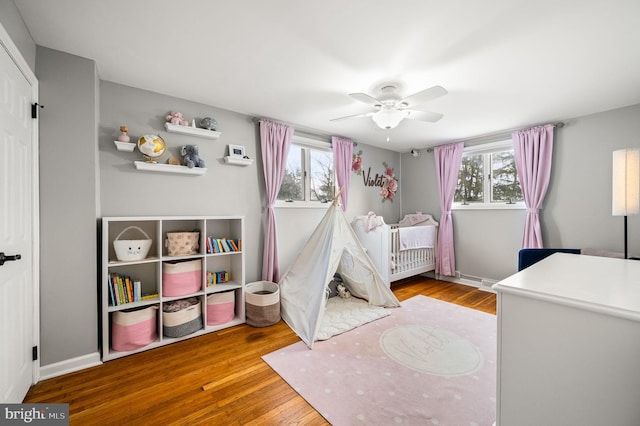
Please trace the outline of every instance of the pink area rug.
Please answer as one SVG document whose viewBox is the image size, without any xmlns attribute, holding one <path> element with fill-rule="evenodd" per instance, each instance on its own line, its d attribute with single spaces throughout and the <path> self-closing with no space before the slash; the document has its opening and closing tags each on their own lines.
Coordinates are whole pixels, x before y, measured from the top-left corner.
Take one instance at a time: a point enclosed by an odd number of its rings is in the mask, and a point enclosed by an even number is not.
<svg viewBox="0 0 640 426">
<path fill-rule="evenodd" d="M 264 356 L 264 360 L 330 423 L 337 426 L 348 425 L 413 425 L 490 426 L 495 422 L 496 401 L 496 316 L 422 296 L 416 296 L 404 302 L 388 316 L 327 340 L 315 342 L 311 351 L 302 341 Z"/>
</svg>

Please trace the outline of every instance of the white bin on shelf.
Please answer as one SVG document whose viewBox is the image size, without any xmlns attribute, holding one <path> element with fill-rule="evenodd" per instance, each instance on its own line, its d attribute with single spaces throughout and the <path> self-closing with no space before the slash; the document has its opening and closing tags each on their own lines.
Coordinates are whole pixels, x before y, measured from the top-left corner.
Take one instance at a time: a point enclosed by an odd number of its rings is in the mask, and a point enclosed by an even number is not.
<svg viewBox="0 0 640 426">
<path fill-rule="evenodd" d="M 137 226 L 129 226 L 117 235 L 113 242 L 114 249 L 116 256 L 119 261 L 135 261 L 145 259 L 148 253 L 152 243 L 152 241 L 146 232 Z M 146 237 L 145 239 L 131 240 L 120 240 L 120 237 L 130 229 L 134 229 L 138 231 Z"/>
</svg>

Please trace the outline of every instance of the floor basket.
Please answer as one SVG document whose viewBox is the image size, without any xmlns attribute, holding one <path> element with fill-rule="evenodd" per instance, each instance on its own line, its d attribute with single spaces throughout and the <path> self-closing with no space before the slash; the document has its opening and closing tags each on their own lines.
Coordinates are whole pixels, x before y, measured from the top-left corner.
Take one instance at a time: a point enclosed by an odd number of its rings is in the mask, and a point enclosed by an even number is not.
<svg viewBox="0 0 640 426">
<path fill-rule="evenodd" d="M 267 281 L 259 281 L 250 283 L 245 286 L 245 295 L 246 323 L 251 326 L 258 327 L 263 327 L 275 324 L 280 321 L 280 299 L 279 286 L 275 283 Z"/>
</svg>

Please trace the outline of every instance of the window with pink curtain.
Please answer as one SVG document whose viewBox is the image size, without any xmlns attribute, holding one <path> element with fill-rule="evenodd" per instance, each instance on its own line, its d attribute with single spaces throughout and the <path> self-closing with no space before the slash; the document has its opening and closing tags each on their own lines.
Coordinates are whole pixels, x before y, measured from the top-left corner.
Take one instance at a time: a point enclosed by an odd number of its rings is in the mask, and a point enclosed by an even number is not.
<svg viewBox="0 0 640 426">
<path fill-rule="evenodd" d="M 453 144 L 443 145 L 434 148 L 434 154 L 436 174 L 439 193 L 439 201 L 441 213 L 438 235 L 436 258 L 436 273 L 445 276 L 455 276 L 455 258 L 453 224 L 451 214 L 451 208 L 457 184 L 464 144 L 462 143 L 457 143 Z"/>
<path fill-rule="evenodd" d="M 543 248 L 542 232 L 539 217 L 539 210 L 545 197 L 549 184 L 552 162 L 554 125 L 548 124 L 524 130 L 518 131 L 512 133 L 517 172 L 523 195 L 527 209 L 522 248 Z"/>
<path fill-rule="evenodd" d="M 260 134 L 267 203 L 265 215 L 265 232 L 263 257 L 262 280 L 275 282 L 279 282 L 279 262 L 277 244 L 277 231 L 274 206 L 276 202 L 284 174 L 288 152 L 290 147 L 294 129 L 283 124 L 264 120 L 260 120 Z"/>
<path fill-rule="evenodd" d="M 347 208 L 349 187 L 350 185 L 353 148 L 353 141 L 335 136 L 332 139 L 332 147 L 334 159 L 335 171 L 337 178 L 338 187 L 343 189 L 340 198 L 342 209 L 345 212 Z"/>
</svg>

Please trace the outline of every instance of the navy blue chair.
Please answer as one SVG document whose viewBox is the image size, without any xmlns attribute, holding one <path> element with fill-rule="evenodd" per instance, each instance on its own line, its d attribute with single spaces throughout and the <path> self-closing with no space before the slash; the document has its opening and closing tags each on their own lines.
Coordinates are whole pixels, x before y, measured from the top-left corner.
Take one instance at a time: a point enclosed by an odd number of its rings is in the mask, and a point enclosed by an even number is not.
<svg viewBox="0 0 640 426">
<path fill-rule="evenodd" d="M 561 248 L 528 248 L 526 249 L 520 249 L 518 256 L 518 272 L 557 252 L 576 254 L 581 254 L 581 249 Z"/>
</svg>

